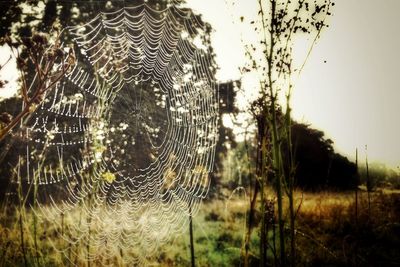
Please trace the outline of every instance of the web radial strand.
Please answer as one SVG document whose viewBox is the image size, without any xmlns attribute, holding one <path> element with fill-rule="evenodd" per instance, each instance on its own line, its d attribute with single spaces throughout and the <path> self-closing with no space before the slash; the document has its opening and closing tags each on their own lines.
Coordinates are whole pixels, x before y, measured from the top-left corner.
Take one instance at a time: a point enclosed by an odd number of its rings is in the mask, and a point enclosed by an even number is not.
<svg viewBox="0 0 400 267">
<path fill-rule="evenodd" d="M 162 10 L 145 3 L 100 13 L 85 24 L 68 27 L 63 33 L 65 54 L 70 46 L 75 51 L 76 59 L 71 69 L 46 96 L 45 100 L 33 115 L 26 134 L 26 154 L 21 161 L 20 172 L 25 174 L 27 182 L 38 185 L 38 216 L 54 224 L 60 229 L 60 234 L 70 246 L 57 248 L 71 260 L 79 257 L 92 260 L 111 259 L 123 253 L 122 259 L 125 263 L 143 265 L 151 257 L 157 254 L 160 245 L 172 239 L 187 228 L 189 215 L 195 215 L 201 202 L 207 195 L 210 184 L 209 174 L 213 167 L 217 139 L 218 95 L 214 79 L 215 65 L 206 35 L 207 29 L 194 14 L 173 4 Z M 84 255 L 70 248 L 79 245 L 88 247 Z M 72 222 L 64 225 L 64 219 Z M 79 215 L 79 222 L 73 222 Z"/>
</svg>

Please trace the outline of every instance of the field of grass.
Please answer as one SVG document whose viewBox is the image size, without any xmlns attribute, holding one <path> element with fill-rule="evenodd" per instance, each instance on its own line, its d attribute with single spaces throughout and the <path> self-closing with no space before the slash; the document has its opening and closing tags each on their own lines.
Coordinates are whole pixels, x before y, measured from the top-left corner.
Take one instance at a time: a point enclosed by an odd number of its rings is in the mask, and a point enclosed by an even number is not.
<svg viewBox="0 0 400 267">
<path fill-rule="evenodd" d="M 383 190 L 372 193 L 369 209 L 366 192 L 359 192 L 359 196 L 356 215 L 354 192 L 322 192 L 310 193 L 296 192 L 296 202 L 299 206 L 297 215 L 296 240 L 297 266 L 400 266 L 400 255 L 398 251 L 400 244 L 400 192 Z M 25 266 L 24 255 L 28 266 L 87 266 L 83 244 L 68 244 L 63 240 L 59 223 L 43 222 L 35 225 L 33 213 L 29 208 L 20 214 L 18 209 L 8 205 L 7 209 L 3 208 L 0 220 L 0 266 Z M 241 254 L 246 228 L 248 206 L 246 197 L 243 192 L 236 193 L 205 201 L 201 209 L 193 221 L 196 262 L 196 266 L 240 266 L 242 262 Z M 183 233 L 161 247 L 158 255 L 149 259 L 147 264 L 151 266 L 190 266 L 189 231 Z M 271 218 L 269 226 L 268 266 L 274 266 L 274 252 L 277 248 L 275 218 Z M 251 264 L 258 267 L 259 241 L 259 228 L 257 224 L 253 229 L 250 247 Z M 90 263 L 90 266 L 125 266 L 126 252 L 111 259 L 100 259 Z M 77 213 L 63 219 L 63 227 L 67 228 L 76 219 Z M 72 246 L 71 251 L 77 255 L 66 255 L 58 252 L 59 247 Z M 23 247 L 21 243 L 21 232 L 23 236 Z M 21 229 L 20 219 L 24 222 Z"/>
</svg>

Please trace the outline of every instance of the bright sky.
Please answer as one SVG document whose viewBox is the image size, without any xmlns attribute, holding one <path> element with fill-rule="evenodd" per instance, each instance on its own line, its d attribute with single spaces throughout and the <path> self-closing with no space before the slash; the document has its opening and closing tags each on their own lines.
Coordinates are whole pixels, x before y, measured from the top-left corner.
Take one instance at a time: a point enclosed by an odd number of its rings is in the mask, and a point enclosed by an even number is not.
<svg viewBox="0 0 400 267">
<path fill-rule="evenodd" d="M 295 119 L 312 124 L 312 126 L 323 130 L 335 143 L 336 150 L 353 159 L 357 146 L 361 157 L 365 158 L 365 145 L 368 145 L 368 157 L 370 161 L 381 161 L 394 168 L 400 165 L 400 125 L 397 117 L 400 113 L 400 89 L 398 84 L 400 55 L 400 30 L 398 20 L 398 12 L 400 8 L 400 0 L 337 0 L 330 21 L 330 27 L 325 31 L 314 49 L 304 70 L 296 84 L 292 104 Z M 215 29 L 212 40 L 220 68 L 219 79 L 224 80 L 239 78 L 238 68 L 243 65 L 244 59 L 243 48 L 240 41 L 240 34 L 247 38 L 251 29 L 244 29 L 241 25 L 232 23 L 241 16 L 249 19 L 256 14 L 255 0 L 237 0 L 235 6 L 228 5 L 225 0 L 188 0 L 190 6 L 199 12 Z"/>
<path fill-rule="evenodd" d="M 333 12 L 334 16 L 330 18 L 330 26 L 323 34 L 313 51 L 305 68 L 296 85 L 292 102 L 294 119 L 313 124 L 311 125 L 322 130 L 335 142 L 335 148 L 340 152 L 350 157 L 354 156 L 357 146 L 363 158 L 365 155 L 364 145 L 368 145 L 368 156 L 371 161 L 382 161 L 393 167 L 400 166 L 400 125 L 397 117 L 400 113 L 400 89 L 398 84 L 400 55 L 400 30 L 398 20 L 398 12 L 400 8 L 400 0 L 337 0 Z M 253 20 L 257 13 L 257 0 L 237 0 L 235 5 L 227 4 L 227 0 L 188 0 L 190 6 L 203 15 L 204 20 L 209 21 L 215 30 L 212 36 L 212 40 L 220 70 L 217 77 L 221 80 L 237 79 L 240 75 L 238 70 L 245 62 L 244 52 L 240 36 L 247 40 L 255 37 L 251 28 L 246 28 L 243 23 L 238 23 L 240 16 L 244 16 L 247 22 Z M 0 65 L 7 60 L 9 53 L 4 47 L 0 47 Z M 18 77 L 16 71 L 4 71 L 8 80 L 14 80 Z M 15 61 L 9 63 L 5 68 L 15 70 Z M 12 90 L 4 90 L 0 91 L 0 97 L 8 95 Z"/>
<path fill-rule="evenodd" d="M 16 61 L 14 57 L 9 61 L 8 60 L 10 56 L 11 52 L 10 48 L 7 46 L 1 46 L 0 49 L 0 66 L 4 66 L 3 67 L 0 72 L 0 80 L 6 80 L 8 83 L 1 89 L 0 87 L 0 99 L 2 98 L 6 98 L 12 96 L 15 92 L 15 85 L 18 78 L 18 72 L 14 70 L 16 70 Z"/>
</svg>

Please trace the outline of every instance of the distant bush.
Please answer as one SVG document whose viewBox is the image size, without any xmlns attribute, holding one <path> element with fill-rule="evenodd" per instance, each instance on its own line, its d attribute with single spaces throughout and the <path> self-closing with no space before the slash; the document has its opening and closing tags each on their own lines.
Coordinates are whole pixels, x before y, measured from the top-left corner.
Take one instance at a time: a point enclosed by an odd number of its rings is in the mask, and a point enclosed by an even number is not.
<svg viewBox="0 0 400 267">
<path fill-rule="evenodd" d="M 208 221 L 218 221 L 220 217 L 216 212 L 212 211 L 210 213 L 205 216 L 205 220 Z"/>
<path fill-rule="evenodd" d="M 345 157 L 335 152 L 333 148 L 333 141 L 325 137 L 324 132 L 312 128 L 308 125 L 294 122 L 292 126 L 292 140 L 296 170 L 295 171 L 295 182 L 297 187 L 308 190 L 315 190 L 325 188 L 344 190 L 354 189 L 358 183 L 357 171 L 355 163 L 351 162 Z M 255 144 L 250 142 L 246 145 L 242 142 L 228 152 L 223 161 L 223 172 L 221 184 L 231 189 L 241 186 L 249 186 L 249 177 L 254 176 L 255 170 L 255 162 L 249 159 L 255 158 Z M 283 160 L 287 165 L 288 162 L 287 151 L 283 151 Z M 282 148 L 287 147 L 284 141 Z M 286 170 L 290 169 L 286 164 Z"/>
<path fill-rule="evenodd" d="M 369 164 L 368 172 L 372 191 L 376 188 L 383 187 L 395 189 L 400 189 L 400 174 L 394 170 L 387 167 L 385 164 L 373 162 Z M 361 166 L 359 171 L 360 173 L 360 180 L 361 184 L 366 184 L 366 180 L 367 174 L 365 166 Z"/>
<path fill-rule="evenodd" d="M 296 167 L 295 179 L 298 186 L 304 189 L 309 189 L 313 190 L 322 188 L 349 189 L 355 188 L 357 184 L 356 169 L 356 165 L 343 156 L 334 152 L 332 140 L 325 138 L 324 132 L 312 128 L 305 124 L 295 123 L 292 127 L 292 143 L 294 147 Z"/>
<path fill-rule="evenodd" d="M 396 175 L 397 176 L 392 176 L 388 178 L 388 181 L 389 185 L 391 188 L 400 190 L 400 176 Z"/>
</svg>

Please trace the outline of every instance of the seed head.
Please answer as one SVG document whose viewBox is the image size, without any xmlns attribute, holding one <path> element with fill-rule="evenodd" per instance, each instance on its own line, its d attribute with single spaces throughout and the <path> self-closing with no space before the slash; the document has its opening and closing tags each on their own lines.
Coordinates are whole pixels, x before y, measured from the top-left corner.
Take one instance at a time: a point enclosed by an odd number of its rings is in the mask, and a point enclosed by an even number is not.
<svg viewBox="0 0 400 267">
<path fill-rule="evenodd" d="M 54 50 L 54 52 L 57 57 L 62 58 L 64 55 L 63 51 L 61 50 L 63 49 L 58 48 Z"/>
<path fill-rule="evenodd" d="M 33 45 L 33 43 L 31 39 L 32 38 L 26 37 L 22 37 L 22 40 L 23 46 L 24 44 L 27 49 L 32 49 Z"/>
<path fill-rule="evenodd" d="M 9 82 L 5 80 L 4 80 L 0 80 L 0 89 L 4 88 L 4 86 Z"/>
<path fill-rule="evenodd" d="M 26 69 L 27 65 L 27 59 L 25 59 L 20 56 L 20 57 L 17 58 L 17 67 L 22 70 L 25 69 Z"/>
<path fill-rule="evenodd" d="M 43 34 L 37 33 L 32 36 L 32 41 L 37 44 L 39 45 L 43 45 L 47 44 L 47 37 Z"/>
<path fill-rule="evenodd" d="M 9 124 L 12 120 L 13 117 L 8 113 L 7 112 L 3 112 L 2 114 L 1 112 L 0 118 L 0 122 L 7 124 Z"/>
</svg>

